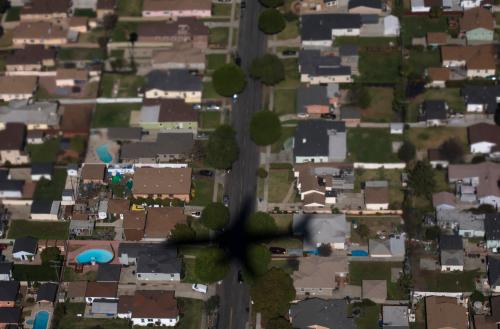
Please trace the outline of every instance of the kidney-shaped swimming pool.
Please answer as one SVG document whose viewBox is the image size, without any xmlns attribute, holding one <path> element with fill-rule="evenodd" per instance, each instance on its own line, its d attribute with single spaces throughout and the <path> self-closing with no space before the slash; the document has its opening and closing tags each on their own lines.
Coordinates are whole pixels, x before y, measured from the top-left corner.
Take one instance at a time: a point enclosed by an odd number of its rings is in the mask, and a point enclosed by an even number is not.
<svg viewBox="0 0 500 329">
<path fill-rule="evenodd" d="M 106 263 L 110 262 L 113 258 L 113 254 L 110 251 L 102 249 L 89 249 L 85 251 L 76 256 L 76 259 L 77 263 L 81 264 L 96 263 Z"/>
</svg>

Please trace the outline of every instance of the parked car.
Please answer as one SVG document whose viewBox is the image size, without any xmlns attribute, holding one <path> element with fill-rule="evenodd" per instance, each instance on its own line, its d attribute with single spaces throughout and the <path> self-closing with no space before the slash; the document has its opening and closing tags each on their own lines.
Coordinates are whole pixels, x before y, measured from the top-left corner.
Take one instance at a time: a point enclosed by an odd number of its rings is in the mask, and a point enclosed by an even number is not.
<svg viewBox="0 0 500 329">
<path fill-rule="evenodd" d="M 277 247 L 269 247 L 269 251 L 273 254 L 279 255 L 283 255 L 286 254 L 286 250 L 285 248 Z"/>
<path fill-rule="evenodd" d="M 199 104 L 193 104 L 192 107 L 194 110 L 200 110 L 202 109 L 202 105 L 198 103 Z"/>
<path fill-rule="evenodd" d="M 191 216 L 195 218 L 200 218 L 201 216 L 201 212 L 199 211 L 193 211 L 192 213 L 191 211 Z"/>
<path fill-rule="evenodd" d="M 282 51 L 282 54 L 285 56 L 292 56 L 296 55 L 297 52 L 295 50 L 291 50 L 290 49 Z"/>
<path fill-rule="evenodd" d="M 200 170 L 199 173 L 200 176 L 212 177 L 213 175 L 213 171 L 209 170 Z"/>
<path fill-rule="evenodd" d="M 223 202 L 224 206 L 229 207 L 229 197 L 228 195 L 224 195 L 223 198 Z"/>
<path fill-rule="evenodd" d="M 192 290 L 196 291 L 200 293 L 206 294 L 208 290 L 208 286 L 206 285 L 196 283 L 192 285 Z"/>
<path fill-rule="evenodd" d="M 336 117 L 336 115 L 332 113 L 323 113 L 322 115 L 321 113 L 321 118 L 328 119 L 335 119 Z"/>
<path fill-rule="evenodd" d="M 221 106 L 219 104 L 213 103 L 209 103 L 207 104 L 206 105 L 206 109 L 212 111 L 217 111 L 221 109 Z"/>
</svg>

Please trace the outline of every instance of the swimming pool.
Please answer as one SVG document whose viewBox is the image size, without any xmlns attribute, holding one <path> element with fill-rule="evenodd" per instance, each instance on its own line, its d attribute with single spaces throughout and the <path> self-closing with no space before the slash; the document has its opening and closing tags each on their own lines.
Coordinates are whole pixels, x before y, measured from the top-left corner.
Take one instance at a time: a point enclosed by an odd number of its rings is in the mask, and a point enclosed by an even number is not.
<svg viewBox="0 0 500 329">
<path fill-rule="evenodd" d="M 50 314 L 46 311 L 40 311 L 36 314 L 34 322 L 33 329 L 46 329 L 48 325 L 49 315 Z"/>
<path fill-rule="evenodd" d="M 369 253 L 367 251 L 363 250 L 352 250 L 351 253 L 352 256 L 369 256 Z"/>
<path fill-rule="evenodd" d="M 113 158 L 112 157 L 108 150 L 108 145 L 106 144 L 102 144 L 96 148 L 96 152 L 100 160 L 106 164 L 111 162 Z"/>
<path fill-rule="evenodd" d="M 96 263 L 106 263 L 110 262 L 113 258 L 113 254 L 109 251 L 102 249 L 89 249 L 79 254 L 76 258 L 77 263 L 81 264 Z"/>
</svg>

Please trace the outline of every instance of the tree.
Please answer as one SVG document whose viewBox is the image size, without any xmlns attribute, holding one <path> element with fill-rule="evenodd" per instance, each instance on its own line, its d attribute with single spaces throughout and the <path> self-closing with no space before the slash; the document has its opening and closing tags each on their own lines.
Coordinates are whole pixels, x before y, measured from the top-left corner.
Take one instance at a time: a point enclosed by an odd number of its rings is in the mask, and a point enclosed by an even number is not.
<svg viewBox="0 0 500 329">
<path fill-rule="evenodd" d="M 177 223 L 171 231 L 171 237 L 174 241 L 179 242 L 192 241 L 196 238 L 196 234 L 194 230 L 186 224 L 183 224 Z"/>
<path fill-rule="evenodd" d="M 107 14 L 109 15 L 105 15 L 103 19 L 103 27 L 106 31 L 110 31 L 114 29 L 118 21 L 118 16 L 113 14 Z"/>
<path fill-rule="evenodd" d="M 220 95 L 226 97 L 232 97 L 233 95 L 241 93 L 244 89 L 246 85 L 246 78 L 244 72 L 237 65 L 230 63 L 222 66 L 215 71 L 212 78 L 214 87 L 216 92 Z"/>
<path fill-rule="evenodd" d="M 424 235 L 425 240 L 430 241 L 437 241 L 441 231 L 439 227 L 440 226 L 430 226 L 432 227 L 427 227 L 425 230 L 425 237 Z"/>
<path fill-rule="evenodd" d="M 268 173 L 264 168 L 260 167 L 259 167 L 257 171 L 257 176 L 260 178 L 265 179 L 268 175 Z"/>
<path fill-rule="evenodd" d="M 131 32 L 128 39 L 129 41 L 132 45 L 132 47 L 134 46 L 138 39 L 138 34 L 135 32 Z"/>
<path fill-rule="evenodd" d="M 433 6 L 430 8 L 429 15 L 432 18 L 438 18 L 442 16 L 443 10 L 441 7 L 442 6 Z"/>
<path fill-rule="evenodd" d="M 277 318 L 273 318 L 267 321 L 265 328 L 268 329 L 293 329 L 292 325 L 289 320 L 288 320 L 283 317 L 275 317 Z"/>
<path fill-rule="evenodd" d="M 485 298 L 484 294 L 477 290 L 473 290 L 475 291 L 470 295 L 469 299 L 471 304 L 472 304 L 477 301 L 484 302 L 486 298 Z"/>
<path fill-rule="evenodd" d="M 277 114 L 271 111 L 263 110 L 253 114 L 250 124 L 250 135 L 252 140 L 258 145 L 263 146 L 270 145 L 278 141 L 281 136 L 282 132 L 282 128 L 280 120 Z"/>
<path fill-rule="evenodd" d="M 260 14 L 258 24 L 260 30 L 266 34 L 273 35 L 271 34 L 276 34 L 282 31 L 286 27 L 286 22 L 282 14 L 278 10 L 274 9 L 266 9 Z"/>
<path fill-rule="evenodd" d="M 273 217 L 267 213 L 263 212 L 256 212 L 251 215 L 247 222 L 247 230 L 250 234 L 255 235 L 269 235 L 276 234 L 278 227 Z"/>
<path fill-rule="evenodd" d="M 255 244 L 248 247 L 247 252 L 248 264 L 250 268 L 249 269 L 254 277 L 263 275 L 267 270 L 269 264 L 271 260 L 271 254 L 269 250 L 263 245 L 259 244 Z"/>
<path fill-rule="evenodd" d="M 203 225 L 212 230 L 218 231 L 221 230 L 228 224 L 230 215 L 229 213 L 229 209 L 219 202 L 215 202 L 207 205 L 203 210 L 201 217 L 201 221 Z"/>
<path fill-rule="evenodd" d="M 322 243 L 318 248 L 319 256 L 326 257 L 327 257 L 331 256 L 332 252 L 332 248 L 330 244 Z"/>
<path fill-rule="evenodd" d="M 295 297 L 295 289 L 291 277 L 281 269 L 273 268 L 257 279 L 251 290 L 251 294 L 256 312 L 261 312 L 264 318 L 268 318 L 269 319 L 285 315 L 289 309 L 289 304 Z"/>
<path fill-rule="evenodd" d="M 232 164 L 236 161 L 239 155 L 239 150 L 235 135 L 236 134 L 232 127 L 228 125 L 220 125 L 210 136 L 206 148 L 206 162 L 216 169 L 226 169 L 231 168 Z"/>
<path fill-rule="evenodd" d="M 107 46 L 109 39 L 108 37 L 102 36 L 100 37 L 99 37 L 97 41 L 100 48 L 105 50 Z"/>
<path fill-rule="evenodd" d="M 362 84 L 358 83 L 355 83 L 351 88 L 349 92 L 349 96 L 350 100 L 352 103 L 357 105 L 363 109 L 365 109 L 369 107 L 371 103 L 371 97 L 369 92 L 367 88 L 365 88 Z"/>
<path fill-rule="evenodd" d="M 217 295 L 213 295 L 215 296 L 211 296 L 207 301 L 206 300 L 205 307 L 208 313 L 211 313 L 217 310 L 219 306 L 220 302 L 220 297 Z"/>
<path fill-rule="evenodd" d="M 404 141 L 401 147 L 399 148 L 398 153 L 398 158 L 402 161 L 403 161 L 407 163 L 415 158 L 416 152 L 416 148 L 414 144 L 409 141 Z"/>
<path fill-rule="evenodd" d="M 409 172 L 408 185 L 413 191 L 416 195 L 425 197 L 429 200 L 433 199 L 432 198 L 432 194 L 435 188 L 434 173 L 432 167 L 428 161 L 418 161 Z"/>
<path fill-rule="evenodd" d="M 42 263 L 45 264 L 49 263 L 51 261 L 57 261 L 61 260 L 61 256 L 59 248 L 55 247 L 49 247 L 47 248 L 46 248 L 42 251 L 41 256 Z"/>
<path fill-rule="evenodd" d="M 356 233 L 357 231 L 358 235 L 364 239 L 368 238 L 370 231 L 369 227 L 365 224 L 359 224 L 357 228 L 356 229 Z"/>
<path fill-rule="evenodd" d="M 10 1 L 8 0 L 0 0 L 0 13 L 2 13 L 2 14 L 6 12 L 11 6 Z"/>
<path fill-rule="evenodd" d="M 224 252 L 220 249 L 216 247 L 208 247 L 201 250 L 198 254 L 196 258 L 195 265 L 195 273 L 198 279 L 203 283 L 212 283 L 223 279 L 229 268 L 229 265 L 225 256 Z"/>
<path fill-rule="evenodd" d="M 4 34 L 4 30 L 3 26 L 0 26 L 0 36 L 1 38 Z"/>
<path fill-rule="evenodd" d="M 259 0 L 260 3 L 264 6 L 268 8 L 275 8 L 283 5 L 284 4 L 284 0 Z"/>
<path fill-rule="evenodd" d="M 250 67 L 249 71 L 252 78 L 260 80 L 263 84 L 268 85 L 274 85 L 285 79 L 285 70 L 283 62 L 275 55 L 271 54 L 267 54 L 253 60 Z"/>
<path fill-rule="evenodd" d="M 464 154 L 464 150 L 462 144 L 455 138 L 451 138 L 443 142 L 439 148 L 439 152 L 442 157 L 443 157 L 451 163 L 455 163 L 460 162 L 463 158 Z"/>
</svg>

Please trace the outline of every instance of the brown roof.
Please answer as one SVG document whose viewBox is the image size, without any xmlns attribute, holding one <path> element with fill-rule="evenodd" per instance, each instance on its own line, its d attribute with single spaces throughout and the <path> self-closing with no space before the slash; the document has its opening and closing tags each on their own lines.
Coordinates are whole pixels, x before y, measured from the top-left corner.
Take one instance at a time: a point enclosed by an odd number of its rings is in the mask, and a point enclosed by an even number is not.
<svg viewBox="0 0 500 329">
<path fill-rule="evenodd" d="M 179 99 L 153 99 L 145 101 L 144 105 L 148 106 L 151 105 L 159 105 L 160 109 L 158 117 L 158 122 L 194 122 L 198 120 L 198 112 L 193 109 L 192 105 L 188 104 L 183 100 Z"/>
<path fill-rule="evenodd" d="M 118 283 L 114 282 L 88 282 L 85 294 L 85 297 L 100 297 L 104 298 L 105 297 L 112 298 L 117 296 L 118 287 Z"/>
<path fill-rule="evenodd" d="M 447 44 L 448 36 L 448 34 L 444 32 L 428 32 L 426 37 L 427 41 L 428 44 L 439 45 L 443 45 Z"/>
<path fill-rule="evenodd" d="M 453 193 L 447 192 L 437 192 L 439 193 L 434 193 L 432 197 L 432 200 L 434 207 L 444 204 L 450 205 L 454 205 L 456 201 L 455 200 L 455 196 Z"/>
<path fill-rule="evenodd" d="M 478 198 L 494 195 L 496 196 L 500 196 L 500 190 L 497 182 L 500 180 L 500 164 L 489 162 L 485 162 L 477 164 L 466 164 L 450 165 L 448 168 L 448 176 L 451 181 L 461 180 L 466 178 L 477 177 L 479 180 L 479 185 L 477 185 L 476 190 Z"/>
<path fill-rule="evenodd" d="M 68 79 L 77 80 L 87 80 L 88 78 L 89 73 L 87 70 L 77 69 L 72 69 L 58 68 L 57 71 L 56 79 Z"/>
<path fill-rule="evenodd" d="M 348 271 L 348 263 L 346 255 L 333 255 L 330 257 L 326 257 L 314 256 L 301 258 L 299 262 L 299 266 L 298 270 L 293 272 L 292 278 L 294 283 L 295 288 L 336 288 L 337 284 L 335 281 L 336 274 L 346 274 Z"/>
<path fill-rule="evenodd" d="M 153 52 L 152 61 L 153 64 L 172 63 L 187 63 L 191 64 L 194 63 L 205 63 L 205 55 L 200 49 L 191 47 L 176 47 L 176 48 L 160 50 Z"/>
<path fill-rule="evenodd" d="M 64 105 L 62 117 L 61 122 L 61 130 L 66 133 L 75 133 L 86 134 L 89 132 L 92 115 L 93 105 Z"/>
<path fill-rule="evenodd" d="M 146 218 L 146 212 L 144 211 L 128 211 L 124 213 L 124 217 L 123 228 L 126 229 L 130 229 L 143 230 L 145 226 Z"/>
<path fill-rule="evenodd" d="M 457 299 L 452 297 L 430 296 L 432 297 L 426 297 L 425 302 L 427 329 L 441 329 L 445 328 L 462 329 L 467 329 L 468 323 L 466 308 L 458 304 Z"/>
<path fill-rule="evenodd" d="M 67 296 L 69 298 L 74 298 L 85 297 L 87 286 L 87 281 L 73 281 L 75 282 L 70 282 L 68 283 Z"/>
<path fill-rule="evenodd" d="M 428 149 L 428 157 L 429 161 L 447 161 L 445 157 L 444 157 L 439 149 Z"/>
<path fill-rule="evenodd" d="M 482 315 L 474 315 L 474 328 L 477 329 L 498 329 L 497 323 L 495 320 L 488 316 Z"/>
<path fill-rule="evenodd" d="M 166 238 L 177 223 L 184 223 L 187 221 L 187 217 L 184 213 L 183 208 L 179 207 L 164 207 L 160 208 L 148 208 L 147 214 L 147 218 L 144 237 L 147 238 Z"/>
<path fill-rule="evenodd" d="M 111 10 L 115 8 L 116 6 L 116 0 L 98 0 L 97 3 L 97 9 L 106 10 Z"/>
<path fill-rule="evenodd" d="M 477 45 L 475 46 L 441 46 L 441 55 L 442 61 L 451 60 L 461 61 L 465 61 L 468 69 L 494 69 L 496 66 L 496 62 L 493 45 Z"/>
<path fill-rule="evenodd" d="M 83 166 L 81 172 L 81 178 L 84 180 L 96 180 L 103 181 L 105 176 L 105 172 L 106 166 L 103 164 L 83 164 Z"/>
<path fill-rule="evenodd" d="M 211 10 L 211 0 L 184 0 L 180 1 L 176 0 L 144 0 L 143 5 L 143 11 L 174 11 L 197 10 Z"/>
<path fill-rule="evenodd" d="M 67 32 L 62 27 L 54 25 L 48 22 L 41 21 L 39 22 L 22 22 L 17 26 L 15 28 L 13 34 L 13 39 L 65 39 L 67 36 Z"/>
<path fill-rule="evenodd" d="M 0 76 L 0 94 L 29 94 L 34 92 L 36 88 L 37 84 L 37 77 L 33 76 Z"/>
<path fill-rule="evenodd" d="M 189 194 L 191 189 L 191 180 L 192 168 L 136 168 L 133 178 L 133 186 L 132 190 L 134 194 Z"/>
<path fill-rule="evenodd" d="M 46 49 L 43 45 L 28 45 L 23 49 L 17 49 L 12 53 L 7 56 L 6 61 L 7 65 L 32 64 L 40 64 L 44 60 L 55 59 L 55 52 L 53 49 L 49 48 Z"/>
<path fill-rule="evenodd" d="M 69 0 L 33 0 L 24 6 L 21 10 L 21 15 L 47 14 L 62 13 L 66 13 L 70 10 L 71 5 Z"/>
<path fill-rule="evenodd" d="M 127 313 L 131 312 L 132 310 L 134 300 L 134 296 L 130 295 L 123 295 L 119 297 L 118 308 L 117 312 L 120 314 Z"/>
<path fill-rule="evenodd" d="M 496 125 L 492 124 L 484 123 L 479 123 L 468 127 L 468 139 L 470 144 L 487 141 L 488 142 L 494 143 L 498 146 L 500 146 L 500 127 Z"/>
<path fill-rule="evenodd" d="M 76 27 L 87 26 L 88 22 L 88 17 L 76 16 L 72 16 L 69 21 L 69 25 L 72 27 Z"/>
<path fill-rule="evenodd" d="M 177 302 L 174 296 L 174 291 L 164 291 L 142 290 L 137 290 L 134 296 L 132 312 L 132 317 L 137 318 L 176 318 L 179 314 L 177 306 Z"/>
<path fill-rule="evenodd" d="M 477 7 L 465 11 L 461 20 L 460 21 L 460 27 L 462 31 L 469 31 L 477 28 L 481 28 L 490 30 L 494 30 L 495 22 L 492 14 L 487 10 L 481 7 Z"/>
<path fill-rule="evenodd" d="M 175 21 L 171 21 L 149 22 L 140 24 L 137 28 L 137 33 L 139 37 L 139 42 L 141 37 L 163 37 L 181 35 L 187 36 L 208 35 L 209 31 L 208 27 L 203 24 L 203 22 L 193 17 L 180 17 Z"/>
<path fill-rule="evenodd" d="M 326 201 L 325 195 L 318 193 L 311 193 L 304 195 L 304 197 L 303 202 L 305 206 L 310 206 L 314 204 L 324 205 Z"/>
<path fill-rule="evenodd" d="M 128 211 L 130 207 L 130 200 L 126 199 L 109 199 L 108 202 L 108 213 L 115 214 L 122 214 Z"/>
<path fill-rule="evenodd" d="M 366 187 L 364 191 L 365 199 L 365 203 L 376 204 L 384 203 L 388 203 L 389 201 L 389 188 L 387 187 Z"/>
<path fill-rule="evenodd" d="M 431 81 L 448 81 L 450 78 L 450 71 L 448 68 L 440 67 L 438 68 L 428 68 L 428 75 Z"/>
<path fill-rule="evenodd" d="M 0 130 L 0 150 L 23 150 L 24 148 L 26 132 L 26 126 L 21 123 L 7 123 L 4 130 Z"/>
</svg>

